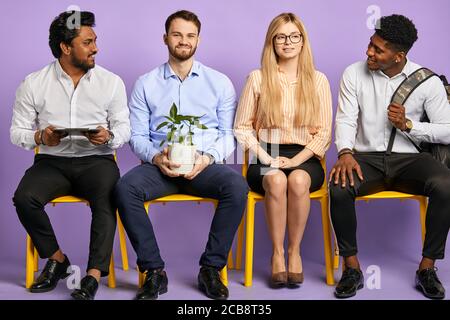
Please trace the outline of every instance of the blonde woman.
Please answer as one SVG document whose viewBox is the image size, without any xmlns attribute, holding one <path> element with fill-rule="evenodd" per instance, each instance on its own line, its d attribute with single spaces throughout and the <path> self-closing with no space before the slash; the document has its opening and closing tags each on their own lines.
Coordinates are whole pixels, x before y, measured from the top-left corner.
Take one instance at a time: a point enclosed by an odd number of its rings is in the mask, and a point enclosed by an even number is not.
<svg viewBox="0 0 450 320">
<path fill-rule="evenodd" d="M 331 136 L 332 108 L 330 87 L 326 76 L 315 70 L 310 46 L 305 27 L 296 15 L 289 13 L 283 13 L 273 19 L 268 29 L 262 54 L 261 69 L 251 72 L 241 96 L 235 120 L 234 129 L 237 140 L 246 149 L 257 155 L 257 163 L 250 164 L 247 179 L 252 190 L 265 195 L 266 220 L 273 245 L 271 286 L 299 286 L 303 281 L 303 270 L 300 252 L 300 246 L 310 209 L 309 193 L 320 188 L 325 176 L 320 161 L 330 144 Z M 286 229 L 288 238 L 287 259 L 287 269 L 284 243 Z"/>
</svg>

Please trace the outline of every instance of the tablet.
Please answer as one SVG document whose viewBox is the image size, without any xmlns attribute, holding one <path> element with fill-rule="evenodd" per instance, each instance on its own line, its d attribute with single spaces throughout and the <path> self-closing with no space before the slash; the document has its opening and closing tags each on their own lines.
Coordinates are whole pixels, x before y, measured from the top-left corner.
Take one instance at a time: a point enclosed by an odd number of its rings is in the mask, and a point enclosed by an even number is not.
<svg viewBox="0 0 450 320">
<path fill-rule="evenodd" d="M 57 133 L 64 135 L 80 135 L 84 136 L 86 134 L 94 134 L 99 132 L 100 131 L 99 129 L 79 128 L 56 128 L 53 130 L 56 134 Z"/>
</svg>

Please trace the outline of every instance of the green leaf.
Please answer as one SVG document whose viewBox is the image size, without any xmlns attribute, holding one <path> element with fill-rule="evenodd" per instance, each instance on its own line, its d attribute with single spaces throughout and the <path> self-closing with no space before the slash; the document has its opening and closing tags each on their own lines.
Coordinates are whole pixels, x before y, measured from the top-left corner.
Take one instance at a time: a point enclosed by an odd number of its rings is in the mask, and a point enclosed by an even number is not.
<svg viewBox="0 0 450 320">
<path fill-rule="evenodd" d="M 183 144 L 185 137 L 183 136 L 179 136 L 179 140 L 178 138 L 179 141 L 177 141 L 181 144 Z"/>
<path fill-rule="evenodd" d="M 168 124 L 167 120 L 166 122 L 162 122 L 161 125 L 160 123 L 156 129 L 158 131 L 159 130 Z"/>
<path fill-rule="evenodd" d="M 170 111 L 170 117 L 175 118 L 176 118 L 177 114 L 177 107 L 175 103 L 173 103 L 171 108 Z"/>
<path fill-rule="evenodd" d="M 191 118 L 191 116 L 187 116 L 179 115 L 177 117 L 178 120 L 183 121 L 189 121 Z"/>
<path fill-rule="evenodd" d="M 164 118 L 165 118 L 171 122 L 172 123 L 176 120 L 170 117 L 164 116 Z"/>
<path fill-rule="evenodd" d="M 196 128 L 203 129 L 208 129 L 208 127 L 203 124 L 198 123 L 196 126 L 198 127 Z"/>
<path fill-rule="evenodd" d="M 172 142 L 173 141 L 174 131 L 170 131 L 167 135 L 167 137 L 168 141 Z"/>
<path fill-rule="evenodd" d="M 160 144 L 159 143 L 159 147 L 163 146 L 166 141 L 167 140 L 162 140 Z"/>
</svg>

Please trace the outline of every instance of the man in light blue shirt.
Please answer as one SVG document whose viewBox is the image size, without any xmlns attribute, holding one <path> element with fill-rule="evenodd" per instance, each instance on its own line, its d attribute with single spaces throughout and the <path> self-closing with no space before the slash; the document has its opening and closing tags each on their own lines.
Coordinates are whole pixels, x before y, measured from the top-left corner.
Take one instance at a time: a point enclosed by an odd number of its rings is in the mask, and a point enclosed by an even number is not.
<svg viewBox="0 0 450 320">
<path fill-rule="evenodd" d="M 137 263 L 140 271 L 146 273 L 144 284 L 137 294 L 136 299 L 140 300 L 157 299 L 158 295 L 167 292 L 167 277 L 152 226 L 144 208 L 143 202 L 176 193 L 182 193 L 217 199 L 218 204 L 212 223 L 206 248 L 200 260 L 200 271 L 198 277 L 198 287 L 211 299 L 228 299 L 228 290 L 221 282 L 219 272 L 226 264 L 229 251 L 246 204 L 248 187 L 243 177 L 232 169 L 220 163 L 234 151 L 235 145 L 232 129 L 236 105 L 236 95 L 231 81 L 224 75 L 193 60 L 199 40 L 200 22 L 195 14 L 184 10 L 176 12 L 166 19 L 164 41 L 169 51 L 169 61 L 139 78 L 131 95 L 130 106 L 132 133 L 130 144 L 133 151 L 143 163 L 129 172 L 116 185 L 116 198 L 121 218 L 137 255 Z M 194 128 L 193 142 L 197 149 L 195 164 L 191 172 L 181 175 L 175 170 L 180 165 L 169 160 L 167 147 L 160 146 L 168 133 L 167 128 L 157 129 L 160 124 L 166 121 L 173 103 L 178 106 L 178 114 L 198 116 L 207 129 Z"/>
</svg>

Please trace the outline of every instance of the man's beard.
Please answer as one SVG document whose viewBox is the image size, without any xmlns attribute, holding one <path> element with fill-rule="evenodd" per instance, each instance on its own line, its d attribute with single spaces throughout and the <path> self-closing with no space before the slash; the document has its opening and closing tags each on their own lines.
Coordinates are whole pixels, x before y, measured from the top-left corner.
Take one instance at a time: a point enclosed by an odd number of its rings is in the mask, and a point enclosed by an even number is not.
<svg viewBox="0 0 450 320">
<path fill-rule="evenodd" d="M 83 61 L 72 55 L 71 60 L 72 65 L 86 72 L 95 67 L 95 62 L 94 62 L 90 64 L 86 61 Z"/>
<path fill-rule="evenodd" d="M 170 55 L 179 60 L 180 61 L 184 61 L 188 60 L 195 54 L 197 47 L 192 47 L 190 51 L 189 52 L 185 54 L 181 54 L 176 51 L 176 47 L 175 50 L 168 46 L 169 51 Z"/>
</svg>

